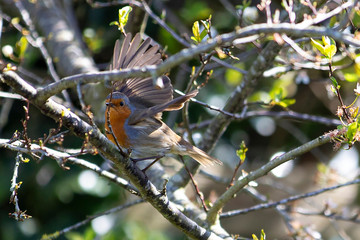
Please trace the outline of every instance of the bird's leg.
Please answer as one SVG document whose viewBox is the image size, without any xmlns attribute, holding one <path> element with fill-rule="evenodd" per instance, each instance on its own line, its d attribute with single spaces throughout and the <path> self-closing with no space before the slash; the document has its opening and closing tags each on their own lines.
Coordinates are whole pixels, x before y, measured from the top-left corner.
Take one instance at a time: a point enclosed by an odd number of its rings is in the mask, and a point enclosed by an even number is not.
<svg viewBox="0 0 360 240">
<path fill-rule="evenodd" d="M 163 155 L 159 156 L 154 156 L 150 157 L 140 158 L 134 159 L 136 158 L 130 158 L 133 162 L 137 163 L 138 162 L 147 160 L 154 159 L 150 164 L 143 169 L 142 168 L 142 172 L 144 172 L 144 173 L 154 164 L 163 157 L 165 156 Z"/>
<path fill-rule="evenodd" d="M 144 173 L 154 164 L 160 159 L 165 156 L 163 155 L 161 156 L 156 156 L 143 158 L 135 159 L 131 158 L 132 161 L 136 163 L 141 161 L 153 159 L 155 160 L 151 162 L 148 166 L 141 170 L 143 171 L 141 172 L 145 172 Z"/>
<path fill-rule="evenodd" d="M 163 157 L 159 157 L 157 158 L 146 167 L 143 169 L 142 168 L 142 172 L 144 172 L 144 173 L 154 164 L 160 159 Z"/>
</svg>

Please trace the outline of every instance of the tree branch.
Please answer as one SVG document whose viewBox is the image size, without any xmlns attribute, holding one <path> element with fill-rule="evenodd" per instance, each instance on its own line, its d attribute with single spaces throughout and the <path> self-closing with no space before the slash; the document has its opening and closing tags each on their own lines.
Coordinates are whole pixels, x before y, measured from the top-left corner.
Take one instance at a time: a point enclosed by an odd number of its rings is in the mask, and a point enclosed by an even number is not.
<svg viewBox="0 0 360 240">
<path fill-rule="evenodd" d="M 264 165 L 260 168 L 252 172 L 235 182 L 233 186 L 228 189 L 222 196 L 220 196 L 209 211 L 207 219 L 210 225 L 215 222 L 218 216 L 218 214 L 226 203 L 233 198 L 235 194 L 248 184 L 248 183 L 257 179 L 265 175 L 269 172 L 276 167 L 309 151 L 315 148 L 331 141 L 331 134 L 326 134 L 319 137 L 296 148 L 276 158 Z"/>
<path fill-rule="evenodd" d="M 49 240 L 54 239 L 58 237 L 76 229 L 87 224 L 94 219 L 101 216 L 107 215 L 118 212 L 144 202 L 141 198 L 132 202 L 127 203 L 110 209 L 100 213 L 88 217 L 84 220 L 77 223 L 71 226 L 65 228 L 52 234 L 44 234 L 41 239 L 42 240 Z"/>
<path fill-rule="evenodd" d="M 9 71 L 1 74 L 1 80 L 10 86 L 14 88 L 14 91 L 21 95 L 26 96 L 30 101 L 34 105 L 42 111 L 46 115 L 56 120 L 61 118 L 64 126 L 68 128 L 77 136 L 84 139 L 87 135 L 90 143 L 95 147 L 107 158 L 116 164 L 119 170 L 125 174 L 139 191 L 142 198 L 147 201 L 165 217 L 170 222 L 181 230 L 189 237 L 197 239 L 221 239 L 220 237 L 200 226 L 192 220 L 187 217 L 169 200 L 167 196 L 158 191 L 154 185 L 149 181 L 144 173 L 128 158 L 122 156 L 114 144 L 109 141 L 98 129 L 91 126 L 82 120 L 76 115 L 66 108 L 50 99 L 45 102 L 38 100 L 37 90 L 23 80 L 15 72 Z"/>
<path fill-rule="evenodd" d="M 226 218 L 248 213 L 254 211 L 276 207 L 279 205 L 285 204 L 301 199 L 312 197 L 323 193 L 329 191 L 337 189 L 343 187 L 355 184 L 359 184 L 360 183 L 360 179 L 355 179 L 355 180 L 347 182 L 347 183 L 335 185 L 335 186 L 323 188 L 315 191 L 297 195 L 292 196 L 275 202 L 271 202 L 263 203 L 245 209 L 229 211 L 224 213 L 220 214 L 220 218 Z"/>
<path fill-rule="evenodd" d="M 112 173 L 102 169 L 98 166 L 85 160 L 74 157 L 67 153 L 62 152 L 46 147 L 40 147 L 39 145 L 32 143 L 30 149 L 26 147 L 23 147 L 23 142 L 19 141 L 12 142 L 10 143 L 9 139 L 0 139 L 0 147 L 8 149 L 14 151 L 28 154 L 32 156 L 34 152 L 38 152 L 57 161 L 60 166 L 63 165 L 65 160 L 70 163 L 76 165 L 86 168 L 95 172 L 100 176 L 104 177 L 113 182 L 117 184 L 127 190 L 132 194 L 139 195 L 138 190 L 133 186 L 126 180 Z"/>
<path fill-rule="evenodd" d="M 185 49 L 176 54 L 171 56 L 162 63 L 156 66 L 148 66 L 140 68 L 136 67 L 131 69 L 126 69 L 119 71 L 106 71 L 94 73 L 80 74 L 64 78 L 59 82 L 53 83 L 42 89 L 39 89 L 39 100 L 43 101 L 67 88 L 71 88 L 79 84 L 113 81 L 121 81 L 121 80 L 133 77 L 150 77 L 159 76 L 165 73 L 170 69 L 180 64 L 181 63 L 191 59 L 199 54 L 212 50 L 219 46 L 224 46 L 231 45 L 234 40 L 240 38 L 262 33 L 270 34 L 273 33 L 284 33 L 299 37 L 308 36 L 328 36 L 340 42 L 355 46 L 360 47 L 360 41 L 355 39 L 350 35 L 335 31 L 326 27 L 310 26 L 310 23 L 305 22 L 295 25 L 287 23 L 272 24 L 270 27 L 268 24 L 258 24 L 243 28 L 231 33 L 219 35 L 214 38 L 209 40 L 205 43 Z M 260 55 L 263 57 L 257 60 L 262 67 L 270 57 L 266 55 Z M 254 68 L 248 73 L 260 75 Z M 271 46 L 271 50 L 274 50 L 274 46 Z"/>
</svg>

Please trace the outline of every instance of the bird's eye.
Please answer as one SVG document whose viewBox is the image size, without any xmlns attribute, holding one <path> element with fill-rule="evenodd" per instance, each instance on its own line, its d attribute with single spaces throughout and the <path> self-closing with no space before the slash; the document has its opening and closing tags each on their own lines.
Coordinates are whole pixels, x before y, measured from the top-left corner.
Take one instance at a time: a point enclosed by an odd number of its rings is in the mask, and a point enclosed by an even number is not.
<svg viewBox="0 0 360 240">
<path fill-rule="evenodd" d="M 118 104 L 120 104 L 120 106 L 124 106 L 124 102 L 122 101 Z"/>
</svg>

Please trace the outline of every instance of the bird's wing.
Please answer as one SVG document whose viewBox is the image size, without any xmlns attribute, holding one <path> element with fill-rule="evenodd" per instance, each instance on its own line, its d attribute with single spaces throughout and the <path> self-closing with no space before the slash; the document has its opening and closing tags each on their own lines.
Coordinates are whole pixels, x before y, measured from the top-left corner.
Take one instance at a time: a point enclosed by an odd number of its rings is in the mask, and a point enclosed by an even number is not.
<svg viewBox="0 0 360 240">
<path fill-rule="evenodd" d="M 110 70 L 118 70 L 127 68 L 140 67 L 148 65 L 156 65 L 162 62 L 161 55 L 158 51 L 159 47 L 158 45 L 150 47 L 151 39 L 147 38 L 144 42 L 141 43 L 141 38 L 139 33 L 137 33 L 131 42 L 131 34 L 128 34 L 125 38 L 121 47 L 118 39 L 115 44 L 112 64 L 110 66 Z M 135 106 L 136 105 L 142 107 L 151 107 L 171 101 L 173 98 L 173 89 L 169 78 L 162 75 L 161 79 L 163 83 L 161 88 L 155 85 L 152 78 L 133 78 L 120 82 L 114 82 L 115 91 L 123 92 Z"/>
<path fill-rule="evenodd" d="M 143 120 L 143 119 L 151 117 L 160 118 L 163 111 L 171 111 L 181 109 L 186 101 L 187 101 L 191 98 L 196 96 L 199 90 L 195 90 L 187 94 L 176 98 L 168 102 L 148 108 L 138 108 L 132 112 L 131 116 L 129 118 L 128 124 L 131 125 L 135 124 Z"/>
</svg>

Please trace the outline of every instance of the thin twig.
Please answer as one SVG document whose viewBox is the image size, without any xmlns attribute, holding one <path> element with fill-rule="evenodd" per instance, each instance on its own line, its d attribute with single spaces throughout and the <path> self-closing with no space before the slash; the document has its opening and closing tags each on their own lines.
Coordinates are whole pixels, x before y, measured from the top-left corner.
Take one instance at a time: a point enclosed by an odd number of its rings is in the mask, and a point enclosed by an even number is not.
<svg viewBox="0 0 360 240">
<path fill-rule="evenodd" d="M 293 208 L 291 212 L 296 213 L 308 216 L 318 216 L 323 217 L 334 220 L 338 220 L 351 222 L 356 223 L 360 223 L 359 212 L 356 213 L 351 216 L 348 217 L 338 213 L 329 211 L 314 212 L 306 211 L 305 209 L 299 208 Z"/>
<path fill-rule="evenodd" d="M 233 186 L 234 183 L 236 178 L 237 173 L 239 169 L 243 162 L 239 157 L 239 161 L 236 166 L 233 172 L 233 175 L 230 181 L 229 182 L 229 183 L 226 189 L 227 189 L 232 186 Z"/>
<path fill-rule="evenodd" d="M 137 6 L 140 7 L 144 10 L 144 11 L 148 13 L 151 18 L 152 18 L 162 27 L 174 37 L 174 39 L 175 39 L 184 46 L 186 47 L 190 47 L 190 45 L 187 41 L 182 38 L 171 28 L 161 19 L 155 14 L 152 11 L 145 1 L 142 0 L 141 2 L 142 6 Z"/>
<path fill-rule="evenodd" d="M 340 103 L 340 106 L 342 109 L 348 124 L 354 121 L 353 120 L 349 115 L 348 110 L 345 105 L 344 103 L 340 93 L 339 88 L 338 86 L 334 86 L 335 92 L 336 90 L 336 95 Z M 330 78 L 335 78 L 332 67 L 331 61 L 330 60 L 328 67 L 329 65 L 329 72 Z"/>
<path fill-rule="evenodd" d="M 184 167 L 188 173 L 191 180 L 195 189 L 195 191 L 199 198 L 202 204 L 202 206 L 205 212 L 209 211 L 208 210 L 208 209 L 205 202 L 203 194 L 201 193 L 196 182 L 195 181 L 193 176 L 189 169 L 188 169 L 182 156 L 180 154 L 179 156 L 180 158 L 184 166 Z"/>
<path fill-rule="evenodd" d="M 161 75 L 165 73 L 170 69 L 190 59 L 199 54 L 212 50 L 218 46 L 226 45 L 238 38 L 253 35 L 263 31 L 264 34 L 275 33 L 275 32 L 282 33 L 291 34 L 294 36 L 304 36 L 308 35 L 317 36 L 321 36 L 326 35 L 335 39 L 335 40 L 356 46 L 360 46 L 360 41 L 354 39 L 349 35 L 335 31 L 325 27 L 311 26 L 307 24 L 297 24 L 293 25 L 286 23 L 280 23 L 269 26 L 266 24 L 258 24 L 243 28 L 240 29 L 232 33 L 220 35 L 217 36 L 213 39 L 208 40 L 206 43 L 202 43 L 189 49 L 185 49 L 176 54 L 171 56 L 162 63 L 156 66 L 148 66 L 140 68 L 138 67 L 116 71 L 106 71 L 94 73 L 79 74 L 64 78 L 60 82 L 53 83 L 44 88 L 39 90 L 39 100 L 44 101 L 50 97 L 67 88 L 75 87 L 79 83 L 89 83 L 113 81 L 121 81 L 121 80 L 133 77 L 151 77 L 155 75 Z"/>
<path fill-rule="evenodd" d="M 283 199 L 279 201 L 259 204 L 249 208 L 238 210 L 230 211 L 220 214 L 220 217 L 223 218 L 232 217 L 238 215 L 243 214 L 262 209 L 266 209 L 276 207 L 279 205 L 287 204 L 288 203 L 301 199 L 312 197 L 323 193 L 329 191 L 343 187 L 355 184 L 359 184 L 360 183 L 360 179 L 355 179 L 357 180 L 350 181 L 346 183 L 320 189 L 316 191 L 306 193 L 292 196 L 288 198 Z"/>
<path fill-rule="evenodd" d="M 116 175 L 101 168 L 95 164 L 79 158 L 73 156 L 67 153 L 58 151 L 47 147 L 42 147 L 38 145 L 33 143 L 30 150 L 23 146 L 23 142 L 19 141 L 16 141 L 9 143 L 9 139 L 0 139 L 0 147 L 8 149 L 14 151 L 31 155 L 36 152 L 40 153 L 57 161 L 61 165 L 64 158 L 69 163 L 83 167 L 83 168 L 91 170 L 95 172 L 99 175 L 117 184 L 127 190 L 132 194 L 139 195 L 138 190 L 133 186 L 125 179 L 121 178 Z"/>
<path fill-rule="evenodd" d="M 234 119 L 235 120 L 243 120 L 255 117 L 264 116 L 268 116 L 276 118 L 287 118 L 315 122 L 331 126 L 341 125 L 341 121 L 337 119 L 333 118 L 329 118 L 325 117 L 312 115 L 304 113 L 299 113 L 292 111 L 276 111 L 256 110 L 247 112 L 243 114 L 235 113 L 231 113 L 212 105 L 203 102 L 195 98 L 191 98 L 190 101 L 194 102 L 211 110 L 218 112 Z M 175 92 L 181 95 L 185 95 L 184 93 L 176 89 L 175 88 Z"/>
<path fill-rule="evenodd" d="M 209 209 L 207 220 L 212 224 L 216 219 L 218 214 L 223 207 L 229 200 L 233 198 L 233 196 L 250 182 L 255 180 L 265 175 L 273 169 L 278 166 L 315 148 L 331 141 L 333 135 L 329 134 L 324 134 L 326 135 L 321 136 L 298 147 L 282 155 L 277 157 L 260 168 L 252 172 L 235 182 L 233 186 L 228 189 L 223 195 L 219 197 L 210 210 Z"/>
<path fill-rule="evenodd" d="M 28 136 L 28 122 L 30 118 L 29 113 L 29 106 L 30 103 L 27 99 L 26 102 L 26 106 L 23 107 L 25 112 L 25 119 L 21 121 L 23 128 L 22 135 L 25 141 L 25 144 L 28 149 L 32 148 L 31 147 L 31 140 Z"/>
<path fill-rule="evenodd" d="M 251 197 L 258 201 L 262 202 L 266 202 L 268 199 L 268 197 L 258 192 L 256 188 L 249 186 L 248 186 L 244 188 L 245 193 L 249 194 Z M 292 218 L 290 215 L 286 210 L 279 207 L 276 207 L 277 212 L 282 216 L 288 229 L 291 233 L 295 233 L 295 230 L 292 224 Z"/>
<path fill-rule="evenodd" d="M 22 184 L 22 182 L 17 182 L 18 172 L 18 171 L 20 164 L 23 160 L 22 154 L 18 152 L 16 158 L 15 166 L 13 172 L 13 176 L 11 180 L 11 185 L 10 190 L 11 192 L 10 203 L 13 203 L 15 207 L 15 211 L 13 213 L 9 213 L 9 216 L 13 218 L 17 221 L 23 221 L 30 218 L 32 217 L 26 213 L 26 209 L 25 211 L 20 210 L 19 203 L 18 195 L 18 191 L 20 188 Z"/>
<path fill-rule="evenodd" d="M 162 194 L 148 179 L 145 175 L 130 159 L 123 156 L 119 151 L 115 145 L 110 142 L 98 129 L 91 126 L 65 107 L 55 102 L 49 98 L 45 103 L 38 100 L 38 90 L 26 82 L 14 72 L 8 71 L 0 75 L 0 79 L 14 89 L 14 91 L 30 99 L 33 104 L 42 111 L 42 113 L 56 120 L 60 117 L 63 119 L 63 125 L 71 130 L 77 136 L 83 139 L 88 135 L 90 143 L 102 154 L 108 159 L 116 164 L 119 171 L 125 174 L 138 190 L 143 199 L 147 201 L 165 218 L 171 223 L 183 231 L 189 238 L 200 239 L 206 238 L 213 239 L 221 239 L 217 234 L 204 228 L 196 222 L 191 219 L 184 214 L 179 209 L 175 203 L 171 202 L 167 196 Z M 205 225 L 204 218 L 197 218 L 198 222 Z"/>
<path fill-rule="evenodd" d="M 289 44 L 299 55 L 308 60 L 315 62 L 317 62 L 317 58 L 309 54 L 303 50 L 290 38 L 285 34 L 282 34 L 281 36 L 283 40 Z"/>
<path fill-rule="evenodd" d="M 191 77 L 185 90 L 185 94 L 189 93 L 196 80 L 202 73 L 205 67 L 210 60 L 212 55 L 213 54 L 209 54 L 204 61 L 201 62 L 201 65 L 197 70 Z M 189 119 L 189 114 L 188 110 L 189 106 L 189 102 L 186 102 L 182 110 L 183 120 L 184 126 L 187 132 L 189 142 L 193 145 L 195 145 L 195 143 L 192 137 L 192 132 L 189 126 L 190 126 Z"/>
<path fill-rule="evenodd" d="M 89 223 L 96 218 L 107 215 L 115 213 L 131 207 L 138 204 L 145 202 L 143 199 L 139 199 L 132 202 L 127 203 L 110 209 L 100 213 L 88 217 L 84 220 L 63 229 L 50 234 L 44 234 L 41 239 L 42 240 L 49 240 L 57 238 L 71 231 L 73 231 Z"/>
</svg>

